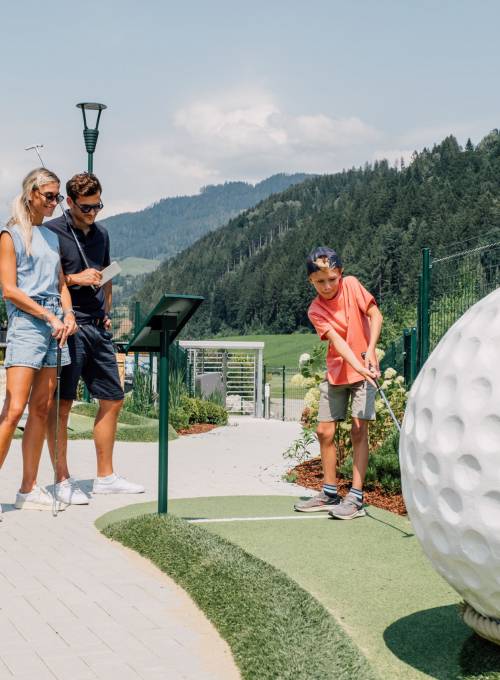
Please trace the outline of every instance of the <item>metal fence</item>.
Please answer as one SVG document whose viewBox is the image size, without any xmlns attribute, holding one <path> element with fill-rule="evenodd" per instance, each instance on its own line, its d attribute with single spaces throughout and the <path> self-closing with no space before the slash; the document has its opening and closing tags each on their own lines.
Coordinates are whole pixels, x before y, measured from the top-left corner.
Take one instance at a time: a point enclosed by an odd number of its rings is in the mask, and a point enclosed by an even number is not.
<svg viewBox="0 0 500 680">
<path fill-rule="evenodd" d="M 264 384 L 269 384 L 270 388 L 270 393 L 266 408 L 265 416 L 271 418 L 285 420 L 300 421 L 305 406 L 304 399 L 308 389 L 303 387 L 297 386 L 292 383 L 293 376 L 297 374 L 299 370 L 282 366 L 269 366 L 265 365 L 263 374 Z"/>
</svg>

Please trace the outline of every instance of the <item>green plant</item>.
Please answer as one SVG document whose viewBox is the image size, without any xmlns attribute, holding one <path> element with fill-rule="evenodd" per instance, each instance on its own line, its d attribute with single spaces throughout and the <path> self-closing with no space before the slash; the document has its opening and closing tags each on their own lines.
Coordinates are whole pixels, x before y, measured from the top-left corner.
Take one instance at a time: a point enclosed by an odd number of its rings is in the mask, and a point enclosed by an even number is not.
<svg viewBox="0 0 500 680">
<path fill-rule="evenodd" d="M 394 494 L 401 493 L 401 474 L 400 470 L 398 449 L 399 445 L 399 433 L 394 429 L 378 449 L 369 456 L 368 466 L 365 481 L 365 488 L 372 489 L 378 482 L 386 494 Z M 339 466 L 339 471 L 342 476 L 348 478 L 352 478 L 352 454 L 349 454 Z"/>
<path fill-rule="evenodd" d="M 127 395 L 124 401 L 123 409 L 136 414 L 154 418 L 158 418 L 158 396 L 152 386 L 152 382 L 150 374 L 139 369 L 134 370 L 134 379 L 132 392 Z"/>
<path fill-rule="evenodd" d="M 221 425 L 226 424 L 228 419 L 228 414 L 226 409 L 222 406 L 211 401 L 185 395 L 182 396 L 181 403 L 181 408 L 187 415 L 189 420 L 189 424 L 198 423 L 209 423 Z"/>
<path fill-rule="evenodd" d="M 172 426 L 177 430 L 184 429 L 188 428 L 189 424 L 189 415 L 180 407 L 177 407 L 169 409 L 169 421 Z"/>
<path fill-rule="evenodd" d="M 169 409 L 177 409 L 181 407 L 182 399 L 187 392 L 184 369 L 176 366 L 172 368 L 169 373 Z"/>
<path fill-rule="evenodd" d="M 282 457 L 292 459 L 296 464 L 300 464 L 312 456 L 312 452 L 310 450 L 311 445 L 316 441 L 316 436 L 314 430 L 303 426 L 301 434 L 284 452 Z"/>
</svg>

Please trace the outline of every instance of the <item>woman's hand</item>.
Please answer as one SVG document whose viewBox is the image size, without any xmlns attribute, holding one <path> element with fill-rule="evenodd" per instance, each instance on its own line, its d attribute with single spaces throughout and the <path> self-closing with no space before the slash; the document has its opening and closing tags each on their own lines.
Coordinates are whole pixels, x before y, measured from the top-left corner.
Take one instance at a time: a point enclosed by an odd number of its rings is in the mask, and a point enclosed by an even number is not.
<svg viewBox="0 0 500 680">
<path fill-rule="evenodd" d="M 76 322 L 75 314 L 71 311 L 72 312 L 67 312 L 64 316 L 64 324 L 67 329 L 67 334 L 68 336 L 72 335 L 78 331 L 78 326 Z"/>
<path fill-rule="evenodd" d="M 56 315 L 52 314 L 48 317 L 48 322 L 53 330 L 52 335 L 58 342 L 59 347 L 62 348 L 66 343 L 67 338 L 68 334 L 68 329 L 66 325 Z"/>
</svg>

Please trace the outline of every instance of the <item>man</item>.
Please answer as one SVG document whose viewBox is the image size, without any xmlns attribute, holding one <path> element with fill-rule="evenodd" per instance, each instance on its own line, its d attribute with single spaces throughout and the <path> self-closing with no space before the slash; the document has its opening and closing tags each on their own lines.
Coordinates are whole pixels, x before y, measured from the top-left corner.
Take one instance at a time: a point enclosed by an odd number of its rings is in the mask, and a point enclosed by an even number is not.
<svg viewBox="0 0 500 680">
<path fill-rule="evenodd" d="M 70 411 L 76 395 L 78 380 L 82 378 L 91 396 L 100 402 L 94 425 L 94 439 L 97 457 L 97 475 L 93 487 L 93 494 L 126 493 L 143 493 L 145 488 L 116 475 L 113 469 L 113 449 L 118 417 L 124 398 L 112 341 L 110 312 L 112 301 L 112 281 L 101 286 L 101 270 L 110 264 L 110 247 L 108 232 L 94 220 L 103 206 L 101 199 L 102 186 L 94 174 L 82 173 L 71 177 L 66 186 L 68 209 L 62 216 L 43 224 L 58 235 L 62 267 L 79 329 L 68 344 L 72 363 L 62 368 L 61 389 L 56 495 L 59 500 L 65 503 L 79 505 L 88 503 L 88 497 L 70 475 L 67 462 L 67 428 Z M 54 460 L 56 415 L 54 406 L 50 414 L 47 434 L 50 453 Z"/>
</svg>

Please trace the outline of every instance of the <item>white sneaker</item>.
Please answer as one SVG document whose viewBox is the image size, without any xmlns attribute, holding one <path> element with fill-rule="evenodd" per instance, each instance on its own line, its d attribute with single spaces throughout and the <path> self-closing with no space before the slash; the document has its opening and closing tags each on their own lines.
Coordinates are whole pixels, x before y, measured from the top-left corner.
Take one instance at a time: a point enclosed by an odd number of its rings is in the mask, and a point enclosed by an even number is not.
<svg viewBox="0 0 500 680">
<path fill-rule="evenodd" d="M 131 482 L 124 478 L 113 473 L 113 474 L 106 477 L 99 477 L 95 478 L 93 486 L 93 493 L 96 494 L 136 494 L 143 493 L 145 490 L 143 486 Z"/>
<path fill-rule="evenodd" d="M 63 503 L 67 505 L 82 505 L 89 504 L 89 498 L 79 487 L 77 482 L 74 478 L 70 477 L 56 484 L 55 489 L 56 498 Z"/>
<path fill-rule="evenodd" d="M 18 509 L 47 510 L 52 511 L 54 499 L 51 493 L 45 489 L 36 485 L 31 492 L 27 493 L 17 492 L 15 506 Z M 57 510 L 62 512 L 66 507 L 66 505 L 57 500 Z"/>
</svg>

